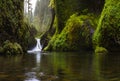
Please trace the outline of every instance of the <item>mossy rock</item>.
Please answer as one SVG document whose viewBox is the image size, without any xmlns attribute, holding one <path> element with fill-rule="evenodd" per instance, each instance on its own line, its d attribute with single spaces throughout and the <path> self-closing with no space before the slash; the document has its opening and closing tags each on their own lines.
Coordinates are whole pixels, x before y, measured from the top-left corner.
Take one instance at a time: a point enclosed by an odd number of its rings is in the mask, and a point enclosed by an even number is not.
<svg viewBox="0 0 120 81">
<path fill-rule="evenodd" d="M 95 47 L 97 46 L 101 47 L 105 47 L 106 48 L 110 51 L 114 51 L 118 49 L 119 51 L 120 47 L 120 0 L 106 0 L 105 5 L 103 10 L 99 21 L 98 26 L 93 37 L 93 42 Z"/>
<path fill-rule="evenodd" d="M 97 46 L 95 50 L 95 53 L 98 54 L 107 54 L 108 52 L 108 50 L 107 49 L 103 47 L 99 47 Z"/>
<path fill-rule="evenodd" d="M 19 44 L 15 42 L 16 43 L 13 43 L 8 40 L 6 42 L 5 40 L 2 50 L 2 54 L 7 55 L 12 55 L 23 54 L 23 52 L 22 48 Z"/>
<path fill-rule="evenodd" d="M 92 33 L 94 32 L 93 27 L 94 29 L 94 23 L 92 21 L 93 17 L 92 16 L 84 15 L 78 16 L 77 14 L 73 14 L 68 20 L 65 27 L 60 34 L 55 34 L 48 45 L 49 46 L 45 48 L 45 50 L 49 50 L 62 51 L 78 51 L 82 49 L 87 49 L 92 48 Z"/>
<path fill-rule="evenodd" d="M 60 33 L 63 29 L 64 28 L 67 21 L 71 15 L 77 12 L 80 14 L 82 14 L 86 15 L 88 13 L 100 14 L 102 9 L 103 9 L 104 3 L 105 0 L 51 0 L 51 4 L 49 4 L 53 7 L 55 7 L 56 14 L 58 23 L 57 32 Z"/>
</svg>

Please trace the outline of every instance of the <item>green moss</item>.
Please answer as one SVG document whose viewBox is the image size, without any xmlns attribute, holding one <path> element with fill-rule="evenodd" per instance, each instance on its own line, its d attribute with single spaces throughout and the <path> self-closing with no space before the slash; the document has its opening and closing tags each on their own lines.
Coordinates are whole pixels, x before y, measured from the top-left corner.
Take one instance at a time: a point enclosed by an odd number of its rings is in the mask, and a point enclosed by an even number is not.
<svg viewBox="0 0 120 81">
<path fill-rule="evenodd" d="M 95 53 L 98 54 L 107 54 L 108 52 L 108 50 L 107 49 L 103 47 L 99 47 L 97 46 L 95 50 Z"/>
<path fill-rule="evenodd" d="M 55 12 L 56 17 L 54 21 L 55 21 L 54 25 L 53 26 L 54 29 L 56 30 L 54 36 L 53 34 L 49 36 L 49 32 L 52 32 L 50 31 L 49 31 L 42 36 L 42 40 L 44 37 L 45 39 L 41 41 L 47 41 L 48 42 L 42 45 L 44 46 L 48 46 L 43 50 L 59 50 L 57 51 L 62 50 L 78 50 L 80 46 L 81 47 L 87 47 L 91 46 L 90 41 L 91 43 L 91 33 L 88 34 L 90 35 L 85 36 L 87 32 L 88 33 L 89 29 L 87 27 L 91 27 L 92 25 L 92 29 L 96 29 L 96 25 L 98 22 L 99 16 L 103 7 L 104 3 L 104 0 L 98 0 L 100 1 L 93 0 L 89 0 L 89 2 L 88 4 L 88 0 L 50 0 L 50 2 L 49 6 L 53 8 Z M 77 20 L 79 20 L 83 22 L 82 24 L 83 28 L 82 30 L 80 29 L 82 31 L 82 35 L 81 33 L 80 38 L 78 33 L 78 31 L 76 35 L 76 33 L 73 33 L 79 30 L 79 27 L 78 30 L 76 29 L 78 28 L 74 26 Z M 85 39 L 87 43 L 82 46 L 78 44 L 78 46 L 76 46 L 76 43 L 79 43 L 75 41 L 81 40 L 79 39 L 83 39 L 83 43 Z M 77 14 L 81 15 L 81 19 L 80 17 L 77 19 L 78 16 L 74 18 L 71 18 L 71 23 L 70 20 L 70 16 L 75 13 L 79 13 Z M 73 42 L 74 41 L 72 40 L 75 39 L 74 44 L 70 42 Z M 95 17 L 96 17 L 96 19 L 94 18 L 91 17 Z M 90 14 L 88 13 L 92 13 L 92 15 Z M 86 28 L 83 27 L 87 26 Z M 73 24 L 73 26 L 70 25 Z M 80 23 L 79 26 L 81 26 Z M 67 28 L 69 29 L 68 31 Z M 66 26 L 68 25 L 68 27 Z M 45 42 L 41 42 L 43 43 Z M 85 16 L 86 15 L 88 16 Z M 71 31 L 72 30 L 74 31 Z M 69 31 L 71 32 L 68 32 Z"/>
<path fill-rule="evenodd" d="M 119 11 L 120 7 L 120 1 L 118 0 L 106 0 L 106 2 L 100 18 L 97 29 L 95 32 L 94 37 L 93 35 L 93 40 L 94 46 L 98 46 L 102 47 L 100 46 L 107 48 L 109 51 L 117 49 L 120 49 L 120 23 L 119 25 L 120 21 L 120 9 Z"/>
<path fill-rule="evenodd" d="M 3 46 L 3 44 L 6 40 L 10 40 L 10 41 L 19 43 L 23 48 L 24 46 L 23 50 L 26 51 L 35 40 L 32 39 L 34 39 L 34 35 L 35 33 L 33 31 L 34 28 L 30 27 L 32 26 L 28 24 L 29 23 L 24 22 L 23 14 L 24 6 L 24 0 L 0 0 L 0 11 L 1 9 L 0 16 L 0 46 Z"/>
<path fill-rule="evenodd" d="M 45 49 L 48 50 L 63 51 L 77 51 L 81 49 L 82 47 L 82 49 L 86 49 L 92 46 L 91 37 L 92 37 L 92 33 L 90 32 L 93 28 L 94 24 L 92 21 L 93 17 L 85 15 L 77 16 L 77 14 L 73 14 L 68 20 L 65 27 L 60 34 L 55 34 L 52 38 L 47 48 Z"/>
<path fill-rule="evenodd" d="M 22 48 L 19 44 L 15 42 L 16 43 L 13 43 L 8 40 L 4 42 L 3 48 L 1 53 L 5 55 L 12 55 L 23 54 L 23 52 Z"/>
<path fill-rule="evenodd" d="M 55 7 L 56 14 L 58 23 L 56 32 L 59 33 L 60 33 L 65 26 L 65 25 L 67 21 L 71 15 L 77 12 L 80 14 L 82 14 L 86 15 L 88 13 L 93 13 L 99 15 L 100 14 L 104 4 L 104 0 L 98 0 L 100 1 L 92 0 L 87 1 L 89 0 L 51 0 L 51 4 L 50 5 L 54 7 Z"/>
</svg>

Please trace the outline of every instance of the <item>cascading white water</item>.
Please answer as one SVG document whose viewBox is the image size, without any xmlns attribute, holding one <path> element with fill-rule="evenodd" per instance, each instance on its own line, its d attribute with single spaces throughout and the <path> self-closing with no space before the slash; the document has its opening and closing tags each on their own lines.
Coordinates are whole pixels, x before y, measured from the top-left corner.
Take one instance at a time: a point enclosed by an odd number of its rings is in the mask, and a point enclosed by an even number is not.
<svg viewBox="0 0 120 81">
<path fill-rule="evenodd" d="M 26 51 L 29 53 L 40 52 L 42 49 L 42 47 L 40 43 L 40 39 L 36 38 L 35 38 L 37 42 L 36 46 L 31 50 Z"/>
<path fill-rule="evenodd" d="M 38 39 L 36 38 L 37 43 L 35 49 L 34 47 L 34 51 L 41 51 L 42 48 L 40 43 L 40 39 Z"/>
</svg>

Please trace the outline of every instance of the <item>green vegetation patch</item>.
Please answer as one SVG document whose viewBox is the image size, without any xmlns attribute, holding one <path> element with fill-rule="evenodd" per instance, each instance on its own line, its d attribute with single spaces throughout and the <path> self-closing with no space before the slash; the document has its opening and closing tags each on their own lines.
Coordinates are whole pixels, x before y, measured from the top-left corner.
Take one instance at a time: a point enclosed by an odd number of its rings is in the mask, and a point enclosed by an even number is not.
<svg viewBox="0 0 120 81">
<path fill-rule="evenodd" d="M 95 53 L 100 54 L 107 54 L 108 53 L 107 49 L 103 47 L 99 47 L 97 46 L 95 50 Z"/>
<path fill-rule="evenodd" d="M 26 51 L 30 46 L 31 44 L 32 46 L 35 40 L 34 39 L 35 32 L 34 34 L 35 30 L 35 29 L 28 24 L 29 23 L 24 22 L 24 18 L 23 14 L 24 8 L 24 0 L 0 0 L 0 47 L 2 47 L 4 42 L 7 40 L 10 40 L 11 42 L 15 42 L 19 43 L 23 48 L 24 46 L 23 50 Z"/>
<path fill-rule="evenodd" d="M 99 21 L 98 26 L 93 37 L 93 42 L 96 48 L 97 45 L 98 46 L 107 48 L 109 51 L 118 49 L 119 51 L 120 47 L 120 0 L 106 0 L 105 5 L 103 10 Z"/>
<path fill-rule="evenodd" d="M 13 43 L 8 40 L 6 40 L 3 45 L 3 47 L 0 47 L 0 53 L 4 55 L 12 55 L 23 54 L 23 50 L 21 46 L 17 43 L 15 42 Z"/>
<path fill-rule="evenodd" d="M 93 17 L 89 15 L 84 15 L 78 16 L 77 14 L 73 14 L 68 20 L 65 27 L 60 34 L 55 34 L 52 38 L 48 46 L 45 50 L 49 50 L 62 51 L 78 51 L 82 49 L 86 49 L 90 47 L 92 47 L 92 41 L 91 43 L 92 34 L 94 30 L 93 31 L 94 25 L 94 23 L 92 21 Z"/>
</svg>

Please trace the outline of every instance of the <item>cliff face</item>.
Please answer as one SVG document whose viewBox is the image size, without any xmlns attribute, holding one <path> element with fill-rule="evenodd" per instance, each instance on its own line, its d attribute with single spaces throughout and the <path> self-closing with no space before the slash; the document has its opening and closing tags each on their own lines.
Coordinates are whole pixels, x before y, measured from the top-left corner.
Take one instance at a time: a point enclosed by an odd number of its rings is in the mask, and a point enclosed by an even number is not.
<svg viewBox="0 0 120 81">
<path fill-rule="evenodd" d="M 49 43 L 48 48 L 45 48 L 49 50 L 60 51 L 79 51 L 85 49 L 83 50 L 87 49 L 91 49 L 92 47 L 92 32 L 90 31 L 93 31 L 93 27 L 95 26 L 93 22 L 91 22 L 93 18 L 93 17 L 88 16 L 86 15 L 82 15 L 78 16 L 77 14 L 73 14 L 68 20 L 66 23 L 65 27 L 64 28 L 61 32 L 60 34 L 55 34 L 52 38 Z"/>
<path fill-rule="evenodd" d="M 17 36 L 20 31 L 20 30 L 23 26 L 23 0 L 21 1 L 13 0 L 15 1 L 11 0 L 1 0 L 0 3 L 0 7 L 1 11 L 0 16 L 0 33 L 2 34 L 0 34 L 2 37 L 2 39 L 0 39 L 2 42 L 7 39 L 11 39 L 12 41 L 13 37 L 15 39 L 16 37 L 16 40 L 18 36 Z M 7 35 L 9 36 L 4 36 L 3 38 L 3 35 Z"/>
<path fill-rule="evenodd" d="M 58 23 L 58 27 L 57 32 L 60 33 L 65 26 L 66 23 L 70 16 L 77 12 L 78 13 L 83 15 L 84 13 L 84 15 L 88 13 L 92 13 L 97 14 L 99 15 L 101 12 L 104 4 L 104 0 L 96 0 L 98 1 L 94 0 L 54 0 L 55 5 L 55 9 Z"/>
<path fill-rule="evenodd" d="M 93 42 L 95 46 L 105 47 L 106 48 L 110 51 L 120 49 L 120 23 L 119 25 L 120 21 L 120 0 L 106 0 L 105 5 L 100 18 L 99 21 L 98 26 L 93 38 Z"/>
<path fill-rule="evenodd" d="M 51 0 L 52 6 L 54 7 L 56 16 L 55 22 L 53 26 L 55 26 L 56 31 L 54 35 L 48 40 L 50 40 L 45 50 L 69 51 L 78 51 L 82 48 L 86 48 L 85 49 L 91 46 L 92 49 L 91 42 L 92 38 L 92 34 L 93 33 L 95 28 L 96 28 L 97 24 L 97 18 L 94 17 L 99 16 L 102 10 L 104 4 L 104 0 L 97 0 L 99 1 L 93 0 Z M 77 14 L 76 16 L 73 16 L 73 14 L 75 15 L 77 12 Z M 91 30 L 93 32 L 91 34 Z M 83 43 L 85 44 L 82 44 Z"/>
<path fill-rule="evenodd" d="M 23 48 L 24 50 L 28 49 L 29 46 L 28 41 L 30 38 L 32 41 L 33 35 L 30 35 L 30 30 L 31 30 L 30 26 L 26 23 L 24 21 L 23 14 L 24 4 L 24 0 L 0 0 L 0 46 L 2 47 L 4 42 L 7 40 L 12 41 L 10 42 L 15 42 L 19 43 L 22 47 L 25 47 Z"/>
</svg>

